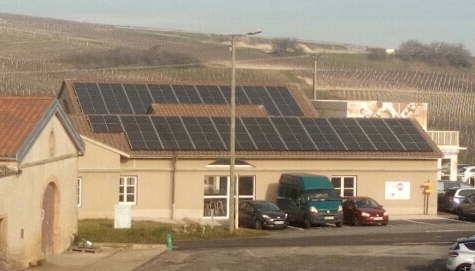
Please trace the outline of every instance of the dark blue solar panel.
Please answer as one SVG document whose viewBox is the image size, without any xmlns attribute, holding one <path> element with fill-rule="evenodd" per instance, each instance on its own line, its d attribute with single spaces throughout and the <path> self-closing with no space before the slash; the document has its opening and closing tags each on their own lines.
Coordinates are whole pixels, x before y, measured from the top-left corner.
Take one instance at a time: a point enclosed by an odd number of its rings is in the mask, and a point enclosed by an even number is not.
<svg viewBox="0 0 475 271">
<path fill-rule="evenodd" d="M 132 114 L 133 112 L 131 106 L 127 97 L 121 84 L 99 84 L 104 101 L 108 110 L 109 114 Z"/>
<path fill-rule="evenodd" d="M 73 86 L 75 90 L 81 108 L 84 114 L 108 114 L 108 112 L 100 91 L 97 84 L 87 83 L 83 84 L 79 83 L 74 83 Z"/>
<path fill-rule="evenodd" d="M 254 141 L 249 132 L 247 127 L 243 124 L 243 122 L 238 119 L 236 121 L 236 132 L 235 130 L 236 137 L 235 139 L 236 149 L 241 150 L 256 150 L 258 149 Z M 228 137 L 231 133 L 227 133 Z M 229 141 L 231 139 L 228 139 L 228 143 Z"/>
<path fill-rule="evenodd" d="M 194 86 L 186 85 L 173 85 L 171 86 L 180 104 L 201 104 L 203 103 L 196 90 Z"/>
<path fill-rule="evenodd" d="M 319 150 L 327 150 L 325 151 L 334 150 L 341 150 L 345 148 L 345 147 L 338 138 L 336 133 L 333 130 L 330 124 L 327 119 L 302 118 L 301 121 L 305 129 L 311 138 L 318 151 Z"/>
<path fill-rule="evenodd" d="M 235 91 L 236 91 L 235 94 L 236 104 L 239 105 L 250 105 L 252 104 L 247 95 L 246 91 L 240 86 L 236 86 Z M 230 101 L 230 98 L 229 99 Z"/>
<path fill-rule="evenodd" d="M 220 150 L 225 149 L 225 145 L 223 141 L 217 131 L 212 120 L 208 117 L 183 117 L 182 120 L 191 139 L 194 145 L 196 150 L 211 150 L 209 149 Z"/>
<path fill-rule="evenodd" d="M 231 95 L 230 92 L 231 94 L 231 88 L 228 86 L 219 86 L 220 91 L 221 89 L 222 95 L 224 98 L 226 102 L 226 104 L 230 104 L 231 103 L 230 99 Z"/>
<path fill-rule="evenodd" d="M 303 116 L 303 113 L 295 100 L 286 87 L 266 87 L 267 90 L 270 96 L 278 108 L 282 116 Z"/>
<path fill-rule="evenodd" d="M 140 134 L 140 129 L 137 123 L 136 118 L 135 116 L 121 116 L 121 121 L 123 125 L 124 129 L 124 130 L 129 141 L 129 143 L 132 149 L 146 149 L 146 145 L 141 133 Z"/>
<path fill-rule="evenodd" d="M 292 128 L 287 121 L 291 121 L 291 119 L 281 118 L 272 118 L 271 120 L 273 124 L 279 133 L 286 146 L 291 150 L 302 150 L 303 148 L 300 142 L 299 138 L 303 140 L 309 141 L 310 139 L 306 133 L 302 128 L 304 128 L 300 124 L 300 122 L 298 126 L 293 124 Z"/>
<path fill-rule="evenodd" d="M 146 114 L 150 106 L 153 102 L 153 100 L 148 89 L 146 85 L 142 84 L 124 84 L 123 87 L 130 103 L 133 111 L 136 114 Z"/>
<path fill-rule="evenodd" d="M 81 107 L 86 114 L 145 114 L 151 103 L 168 104 L 230 104 L 230 86 L 196 85 L 174 85 L 146 84 L 126 84 L 112 83 L 90 84 L 76 83 L 74 84 Z M 236 105 L 262 105 L 270 116 L 303 116 L 302 112 L 286 87 L 241 86 L 236 86 Z"/>
<path fill-rule="evenodd" d="M 226 100 L 223 95 L 224 95 L 221 90 L 218 86 L 217 86 L 196 85 L 196 89 L 204 104 L 228 104 Z"/>
<path fill-rule="evenodd" d="M 175 94 L 175 93 L 170 85 L 148 85 L 150 93 L 155 103 L 167 104 L 178 104 L 179 102 Z"/>
<path fill-rule="evenodd" d="M 281 115 L 281 113 L 265 88 L 263 87 L 244 86 L 243 88 L 245 92 L 251 103 L 251 104 L 256 105 L 264 105 L 264 106 L 266 110 L 269 115 L 276 116 Z"/>
<path fill-rule="evenodd" d="M 240 118 L 241 122 L 245 126 L 253 141 L 258 150 L 286 150 L 287 148 L 269 118 Z"/>
</svg>

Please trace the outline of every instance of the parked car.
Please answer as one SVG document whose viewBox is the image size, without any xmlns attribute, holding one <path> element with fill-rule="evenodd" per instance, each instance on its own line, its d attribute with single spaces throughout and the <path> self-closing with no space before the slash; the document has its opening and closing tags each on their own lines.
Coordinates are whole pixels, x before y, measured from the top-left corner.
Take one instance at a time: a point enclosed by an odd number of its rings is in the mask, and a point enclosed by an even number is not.
<svg viewBox="0 0 475 271">
<path fill-rule="evenodd" d="M 388 212 L 379 204 L 373 199 L 368 197 L 342 197 L 343 215 L 345 223 L 355 225 L 355 226 L 364 224 L 369 225 L 388 225 L 389 219 Z"/>
<path fill-rule="evenodd" d="M 474 186 L 465 182 L 459 181 L 458 181 L 439 180 L 438 183 L 438 210 L 442 212 L 443 207 L 442 206 L 444 203 L 444 199 L 442 199 L 443 196 L 446 190 L 452 188 L 473 188 Z"/>
<path fill-rule="evenodd" d="M 283 211 L 279 207 L 273 203 L 267 201 L 257 200 L 252 200 L 250 201 L 244 201 L 239 204 L 239 225 L 247 227 L 252 227 L 257 229 L 284 228 L 288 227 L 288 215 Z"/>
<path fill-rule="evenodd" d="M 466 271 L 470 270 L 471 266 L 474 262 L 475 256 L 475 236 L 470 237 L 460 238 L 449 248 L 448 257 L 446 265 L 447 270 L 460 271 Z"/>
<path fill-rule="evenodd" d="M 458 216 L 459 220 L 462 220 L 466 218 L 475 218 L 475 193 L 465 197 L 465 199 L 461 202 L 460 202 L 456 211 L 456 213 Z"/>
<path fill-rule="evenodd" d="M 458 207 L 459 203 L 463 201 L 466 197 L 474 193 L 475 193 L 475 187 L 470 187 L 472 188 L 451 188 L 447 189 L 444 193 L 438 200 L 439 200 L 438 205 L 440 211 L 446 211 L 450 212 L 455 213 Z"/>
<path fill-rule="evenodd" d="M 467 182 L 471 184 L 475 184 L 475 166 L 463 166 L 465 167 L 460 167 L 457 174 L 458 176 L 458 180 L 460 181 Z"/>
<path fill-rule="evenodd" d="M 439 194 L 443 194 L 447 189 L 456 187 L 457 188 L 473 188 L 474 186 L 468 183 L 460 181 L 438 180 L 438 192 Z"/>
</svg>

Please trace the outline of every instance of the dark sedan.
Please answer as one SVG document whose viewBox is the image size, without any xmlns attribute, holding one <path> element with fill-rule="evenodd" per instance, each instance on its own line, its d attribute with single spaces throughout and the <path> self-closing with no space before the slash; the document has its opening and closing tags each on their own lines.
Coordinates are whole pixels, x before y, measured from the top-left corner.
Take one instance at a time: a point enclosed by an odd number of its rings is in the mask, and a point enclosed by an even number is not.
<svg viewBox="0 0 475 271">
<path fill-rule="evenodd" d="M 267 201 L 257 200 L 253 200 L 249 201 L 241 202 L 239 206 L 239 225 L 246 227 L 250 227 L 258 229 L 269 229 L 286 228 L 288 225 L 288 215 L 283 211 L 279 207 L 273 203 Z"/>
<path fill-rule="evenodd" d="M 460 202 L 456 211 L 456 213 L 458 216 L 459 220 L 462 220 L 466 218 L 474 219 L 475 217 L 475 194 L 470 194 L 472 195 L 467 196 L 464 200 Z"/>
<path fill-rule="evenodd" d="M 387 225 L 389 221 L 389 217 L 387 211 L 373 199 L 368 197 L 342 197 L 342 203 L 344 219 L 344 223 L 355 225 Z"/>
</svg>

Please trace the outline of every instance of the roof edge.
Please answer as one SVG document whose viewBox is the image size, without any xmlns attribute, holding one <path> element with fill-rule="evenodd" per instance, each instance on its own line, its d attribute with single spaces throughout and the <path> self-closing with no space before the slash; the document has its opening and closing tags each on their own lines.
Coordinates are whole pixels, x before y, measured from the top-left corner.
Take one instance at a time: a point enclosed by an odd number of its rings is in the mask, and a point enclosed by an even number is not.
<svg viewBox="0 0 475 271">
<path fill-rule="evenodd" d="M 76 129 L 74 127 L 57 99 L 53 99 L 51 104 L 40 119 L 17 152 L 16 156 L 16 160 L 19 162 L 24 159 L 27 153 L 32 146 L 35 140 L 41 132 L 46 126 L 53 116 L 57 116 L 60 121 L 63 125 L 67 133 L 71 138 L 72 141 L 80 155 L 84 155 L 85 150 L 84 143 Z"/>
</svg>

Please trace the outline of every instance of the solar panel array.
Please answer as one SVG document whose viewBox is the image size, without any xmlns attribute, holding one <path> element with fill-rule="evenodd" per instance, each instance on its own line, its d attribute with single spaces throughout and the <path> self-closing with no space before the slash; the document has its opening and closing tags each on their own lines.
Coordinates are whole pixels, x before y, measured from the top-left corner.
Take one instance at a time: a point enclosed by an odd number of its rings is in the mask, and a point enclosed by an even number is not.
<svg viewBox="0 0 475 271">
<path fill-rule="evenodd" d="M 196 85 L 176 85 L 154 84 L 131 84 L 109 83 L 73 83 L 73 87 L 78 98 L 83 113 L 88 115 L 95 114 L 145 114 L 152 103 L 165 104 L 230 104 L 230 86 Z M 287 88 L 276 86 L 269 87 L 259 86 L 236 86 L 236 105 L 263 105 L 270 116 L 302 116 L 304 115 L 299 106 Z"/>
<path fill-rule="evenodd" d="M 346 119 L 281 117 L 254 118 L 250 117 L 237 117 L 236 122 L 236 150 L 283 151 L 433 151 L 430 145 L 412 122 L 408 119 L 364 119 L 350 118 Z M 228 150 L 230 129 L 229 118 L 223 117 L 181 117 L 118 115 L 90 115 L 89 119 L 93 132 L 115 132 L 124 131 L 133 150 Z"/>
</svg>

